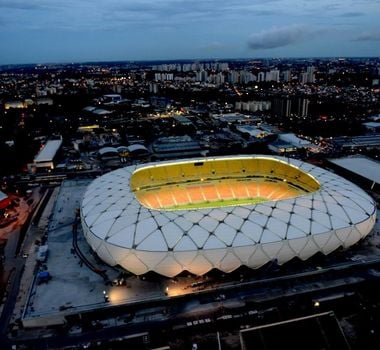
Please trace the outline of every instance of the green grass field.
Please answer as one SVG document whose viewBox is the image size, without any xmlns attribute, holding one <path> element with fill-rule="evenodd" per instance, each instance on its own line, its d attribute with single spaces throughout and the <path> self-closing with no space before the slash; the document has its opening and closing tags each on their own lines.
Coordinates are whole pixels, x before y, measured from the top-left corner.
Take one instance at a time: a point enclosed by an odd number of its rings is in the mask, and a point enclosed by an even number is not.
<svg viewBox="0 0 380 350">
<path fill-rule="evenodd" d="M 217 208 L 231 206 L 252 205 L 264 202 L 269 200 L 267 198 L 259 197 L 254 198 L 246 199 L 234 199 L 228 200 L 210 201 L 195 203 L 191 203 L 180 205 L 165 208 L 165 210 L 187 210 L 196 209 L 213 208 Z"/>
</svg>

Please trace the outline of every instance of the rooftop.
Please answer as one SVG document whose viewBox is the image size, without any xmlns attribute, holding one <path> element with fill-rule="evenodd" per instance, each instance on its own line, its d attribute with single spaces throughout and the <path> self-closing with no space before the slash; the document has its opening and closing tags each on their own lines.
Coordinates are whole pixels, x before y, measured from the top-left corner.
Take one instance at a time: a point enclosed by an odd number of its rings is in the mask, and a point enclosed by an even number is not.
<svg viewBox="0 0 380 350">
<path fill-rule="evenodd" d="M 333 138 L 332 142 L 337 145 L 341 147 L 352 147 L 379 146 L 380 144 L 380 134 L 372 134 L 374 135 L 369 135 L 350 137 L 345 136 Z"/>
<path fill-rule="evenodd" d="M 51 140 L 47 141 L 47 142 L 42 149 L 35 158 L 34 161 L 35 163 L 52 161 L 62 144 L 62 139 L 58 140 Z"/>
<path fill-rule="evenodd" d="M 279 134 L 278 137 L 281 140 L 291 144 L 297 147 L 302 147 L 311 145 L 310 144 L 310 142 L 306 140 L 300 138 L 295 135 L 296 134 L 290 133 L 285 133 L 283 134 Z"/>
<path fill-rule="evenodd" d="M 354 157 L 349 157 L 334 159 L 330 159 L 330 162 L 361 176 L 365 178 L 375 182 L 379 184 L 380 182 L 380 162 L 361 156 L 352 156 Z"/>
</svg>

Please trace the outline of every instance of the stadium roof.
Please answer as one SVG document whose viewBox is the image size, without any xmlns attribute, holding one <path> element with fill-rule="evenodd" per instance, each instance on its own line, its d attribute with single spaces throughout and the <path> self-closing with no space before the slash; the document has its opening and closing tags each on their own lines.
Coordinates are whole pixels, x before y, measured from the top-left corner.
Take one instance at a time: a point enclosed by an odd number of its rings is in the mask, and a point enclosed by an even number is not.
<svg viewBox="0 0 380 350">
<path fill-rule="evenodd" d="M 293 159 L 268 156 L 232 156 L 230 157 L 204 158 L 129 166 L 109 173 L 93 181 L 86 191 L 81 207 L 81 216 L 85 237 L 98 256 L 112 266 L 119 265 L 136 274 L 154 271 L 167 276 L 174 276 L 185 270 L 200 276 L 215 267 L 228 273 L 242 265 L 257 268 L 274 259 L 281 264 L 295 257 L 305 260 L 319 251 L 327 254 L 341 246 L 348 247 L 367 235 L 374 225 L 376 214 L 374 202 L 363 190 L 343 178 L 316 166 Z M 252 170 L 256 175 L 260 170 L 266 180 L 274 168 L 276 178 L 283 175 L 285 183 L 297 182 L 297 179 L 308 178 L 320 184 L 320 188 L 312 190 L 296 197 L 268 201 L 257 204 L 229 205 L 204 208 L 172 210 L 150 208 L 141 204 L 132 188 L 131 180 L 145 170 L 148 184 L 160 174 L 163 181 L 169 177 L 165 165 L 178 165 L 179 174 L 193 172 L 208 162 L 225 162 L 224 168 L 231 172 L 232 164 L 227 161 L 234 161 L 235 166 L 240 162 L 244 168 L 243 181 L 258 181 L 247 178 L 251 161 L 259 167 Z M 264 162 L 275 162 L 264 170 Z M 173 197 L 172 192 L 168 191 L 166 196 Z M 134 186 L 139 186 L 138 180 L 134 180 Z"/>
<path fill-rule="evenodd" d="M 329 159 L 330 162 L 350 171 L 365 178 L 377 183 L 380 184 L 380 162 L 370 159 L 366 157 L 358 156 L 352 156 L 354 157 L 349 157 L 333 159 Z"/>
<path fill-rule="evenodd" d="M 61 146 L 62 144 L 62 139 L 59 140 L 51 140 L 47 141 L 47 142 L 42 149 L 35 158 L 34 161 L 35 163 L 46 162 L 52 162 L 57 152 Z"/>
</svg>

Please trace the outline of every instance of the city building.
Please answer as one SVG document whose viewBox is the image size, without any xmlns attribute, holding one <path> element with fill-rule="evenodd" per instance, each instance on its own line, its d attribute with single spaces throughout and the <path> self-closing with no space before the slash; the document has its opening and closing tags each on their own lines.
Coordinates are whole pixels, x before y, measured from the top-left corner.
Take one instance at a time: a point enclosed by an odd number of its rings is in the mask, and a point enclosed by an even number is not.
<svg viewBox="0 0 380 350">
<path fill-rule="evenodd" d="M 58 152 L 62 145 L 63 140 L 61 138 L 57 140 L 50 140 L 46 142 L 46 143 L 34 159 L 33 163 L 28 165 L 28 166 L 31 171 L 46 170 L 50 170 L 54 169 L 55 165 L 55 158 Z"/>
<path fill-rule="evenodd" d="M 264 73 L 266 72 L 259 72 L 258 75 L 258 79 L 257 77 L 258 82 L 262 82 L 265 81 L 266 74 Z"/>
<path fill-rule="evenodd" d="M 19 109 L 26 108 L 27 106 L 24 101 L 9 101 L 4 104 L 4 107 L 6 110 L 11 109 Z"/>
<path fill-rule="evenodd" d="M 297 112 L 296 112 L 299 117 L 307 117 L 309 112 L 309 103 L 310 103 L 309 99 L 303 98 L 298 98 L 297 101 Z"/>
<path fill-rule="evenodd" d="M 290 98 L 276 97 L 278 98 L 274 98 L 274 100 L 272 104 L 272 112 L 275 116 L 282 117 L 290 117 L 292 112 L 292 102 Z"/>
<path fill-rule="evenodd" d="M 331 139 L 331 143 L 334 148 L 340 151 L 355 151 L 365 149 L 375 149 L 380 147 L 380 134 L 370 134 L 372 135 L 352 136 L 353 137 L 347 136 L 335 137 Z"/>
<path fill-rule="evenodd" d="M 213 114 L 211 117 L 216 120 L 228 123 L 246 123 L 257 122 L 261 121 L 261 119 L 257 117 L 251 115 L 247 115 L 238 113 L 225 113 L 223 114 Z M 241 105 L 236 105 L 239 106 Z"/>
<path fill-rule="evenodd" d="M 271 70 L 265 74 L 265 81 L 270 81 L 279 82 L 280 78 L 280 71 L 276 69 L 277 70 Z"/>
<path fill-rule="evenodd" d="M 297 151 L 297 147 L 289 143 L 279 140 L 278 140 L 268 144 L 268 149 L 277 154 L 280 155 L 288 153 L 296 152 Z"/>
<path fill-rule="evenodd" d="M 353 156 L 333 159 L 329 159 L 329 164 L 333 166 L 333 168 L 345 175 L 351 178 L 355 178 L 362 184 L 367 187 L 378 190 L 380 185 L 380 162 L 374 160 L 360 155 L 355 155 Z"/>
<path fill-rule="evenodd" d="M 291 75 L 291 71 L 289 70 L 284 71 L 282 73 L 283 77 L 283 81 L 286 82 L 290 82 L 292 77 Z"/>
<path fill-rule="evenodd" d="M 103 98 L 103 102 L 106 106 L 106 104 L 112 105 L 113 104 L 117 104 L 121 102 L 122 100 L 122 98 L 120 94 L 104 94 L 102 100 Z"/>
<path fill-rule="evenodd" d="M 314 66 L 308 66 L 307 69 L 306 74 L 307 72 L 307 82 L 310 83 L 315 83 L 315 70 L 316 70 Z"/>
<path fill-rule="evenodd" d="M 301 148 L 310 146 L 311 145 L 309 141 L 302 139 L 296 136 L 295 134 L 291 133 L 281 133 L 278 135 L 278 139 L 283 142 L 287 143 L 297 148 Z"/>
<path fill-rule="evenodd" d="M 266 111 L 270 109 L 271 107 L 271 102 L 269 101 L 246 101 L 248 102 L 241 101 L 237 101 L 235 104 L 235 109 L 238 110 L 254 112 L 259 111 Z"/>
<path fill-rule="evenodd" d="M 119 152 L 117 148 L 116 147 L 112 147 L 106 146 L 108 147 L 103 147 L 99 149 L 98 154 L 100 159 L 104 160 L 108 159 L 112 159 L 119 158 Z"/>
<path fill-rule="evenodd" d="M 207 151 L 198 141 L 193 139 L 190 136 L 186 135 L 184 136 L 178 136 L 162 137 L 153 142 L 151 146 L 151 150 L 154 156 L 158 159 L 168 159 L 186 157 L 192 157 L 202 155 L 206 155 Z"/>
<path fill-rule="evenodd" d="M 257 139 L 262 139 L 270 135 L 269 133 L 251 125 L 238 125 L 236 128 L 236 130 L 244 134 L 248 134 L 251 137 Z"/>
<path fill-rule="evenodd" d="M 378 122 L 372 121 L 374 122 L 369 122 L 363 123 L 363 126 L 371 133 L 380 133 L 380 122 Z"/>
</svg>

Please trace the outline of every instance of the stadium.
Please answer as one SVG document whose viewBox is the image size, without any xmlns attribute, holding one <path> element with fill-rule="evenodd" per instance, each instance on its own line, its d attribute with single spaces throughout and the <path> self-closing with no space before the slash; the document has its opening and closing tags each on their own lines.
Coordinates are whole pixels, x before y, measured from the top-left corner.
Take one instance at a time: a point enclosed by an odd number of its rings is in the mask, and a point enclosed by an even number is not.
<svg viewBox="0 0 380 350">
<path fill-rule="evenodd" d="M 87 189 L 81 205 L 81 218 L 84 235 L 91 247 L 103 261 L 112 266 L 119 266 L 133 274 L 140 275 L 152 271 L 171 278 L 185 271 L 197 275 L 202 275 L 213 269 L 231 272 L 243 265 L 252 268 L 258 268 L 271 261 L 282 264 L 296 257 L 304 261 L 318 252 L 328 254 L 340 247 L 346 248 L 354 244 L 371 232 L 376 221 L 376 209 L 374 201 L 360 188 L 348 181 L 326 170 L 298 160 L 272 156 L 249 155 L 181 160 L 130 166 L 110 172 L 94 180 Z"/>
</svg>

